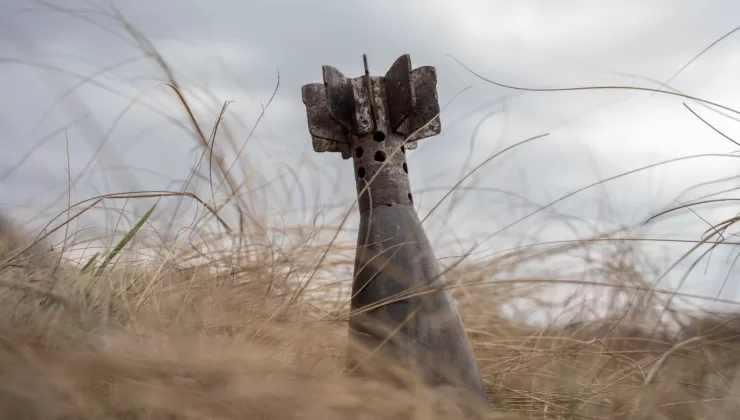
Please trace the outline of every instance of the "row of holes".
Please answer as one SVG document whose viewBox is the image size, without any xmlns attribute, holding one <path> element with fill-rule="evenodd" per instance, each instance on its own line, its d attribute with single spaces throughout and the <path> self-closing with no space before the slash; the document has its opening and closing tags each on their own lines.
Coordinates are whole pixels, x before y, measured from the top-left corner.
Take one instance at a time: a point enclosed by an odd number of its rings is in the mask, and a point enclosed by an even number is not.
<svg viewBox="0 0 740 420">
<path fill-rule="evenodd" d="M 364 178 L 366 173 L 365 169 L 364 167 L 360 167 L 358 170 L 358 175 L 360 178 Z M 403 169 L 405 173 L 408 173 L 407 163 L 403 163 Z"/>
<path fill-rule="evenodd" d="M 375 161 L 380 162 L 384 162 L 386 158 L 386 155 L 384 151 L 377 151 L 374 157 Z M 363 179 L 365 175 L 365 168 L 361 166 L 358 170 L 358 176 Z M 362 148 L 358 147 L 356 151 L 356 156 L 361 158 L 362 154 Z M 405 173 L 408 174 L 408 167 L 406 162 L 402 163 L 402 168 Z"/>
<path fill-rule="evenodd" d="M 386 158 L 386 153 L 383 151 L 377 151 L 374 156 L 374 160 L 378 162 L 384 162 Z M 381 131 L 377 131 L 373 133 L 373 139 L 377 142 L 383 142 L 385 139 L 385 134 Z M 363 147 L 357 147 L 355 150 L 355 156 L 360 159 L 364 153 Z M 362 166 L 358 170 L 358 176 L 363 179 L 365 175 L 365 170 Z M 404 161 L 403 166 L 404 173 L 408 173 L 407 165 Z M 401 145 L 401 152 L 405 155 L 405 147 Z"/>
<path fill-rule="evenodd" d="M 384 161 L 386 156 L 384 151 L 377 151 L 375 155 L 375 160 L 380 162 Z M 355 150 L 355 155 L 357 158 L 361 158 L 363 156 L 364 152 L 362 147 L 357 147 Z M 401 150 L 404 155 L 405 153 L 405 149 L 402 145 Z"/>
<path fill-rule="evenodd" d="M 373 140 L 377 142 L 383 142 L 385 139 L 385 134 L 381 131 L 377 131 L 373 133 Z M 384 162 L 386 158 L 386 153 L 383 151 L 377 151 L 374 156 L 374 160 L 378 162 Z M 360 159 L 363 156 L 364 152 L 362 147 L 357 147 L 355 150 L 355 156 Z M 364 167 L 360 167 L 358 170 L 358 175 L 360 178 L 364 178 L 366 174 L 366 171 Z M 404 162 L 402 166 L 404 172 L 408 175 L 408 168 L 406 163 Z M 413 206 L 413 198 L 411 193 L 408 193 L 407 197 Z M 401 145 L 401 152 L 405 155 L 405 147 Z"/>
</svg>

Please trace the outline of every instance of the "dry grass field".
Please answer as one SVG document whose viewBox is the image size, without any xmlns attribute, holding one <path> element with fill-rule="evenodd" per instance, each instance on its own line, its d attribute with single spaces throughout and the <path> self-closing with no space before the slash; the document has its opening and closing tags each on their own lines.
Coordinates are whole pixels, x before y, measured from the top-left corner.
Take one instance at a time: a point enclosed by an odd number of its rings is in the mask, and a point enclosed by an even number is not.
<svg viewBox="0 0 740 420">
<path fill-rule="evenodd" d="M 504 313 L 507 302 L 539 296 L 550 287 L 546 279 L 522 279 L 492 283 L 485 278 L 523 261 L 546 259 L 547 255 L 530 251 L 503 257 L 484 266 L 454 266 L 447 275 L 467 327 L 487 388 L 492 408 L 475 406 L 471 400 L 441 395 L 421 387 L 398 389 L 380 377 L 359 378 L 343 375 L 348 307 L 331 293 L 295 295 L 325 248 L 304 246 L 273 259 L 266 248 L 237 262 L 225 251 L 222 259 L 187 268 L 177 267 L 177 260 L 119 261 L 110 269 L 101 270 L 99 262 L 85 267 L 78 261 L 61 261 L 57 252 L 6 247 L 24 243 L 19 235 L 5 229 L 2 239 L 0 346 L 0 419 L 208 419 L 253 418 L 276 419 L 387 418 L 454 419 L 475 414 L 475 418 L 510 418 L 731 419 L 739 412 L 735 374 L 740 366 L 740 335 L 731 315 L 676 316 L 685 324 L 681 330 L 654 322 L 667 295 L 644 284 L 628 262 L 611 259 L 630 254 L 618 244 L 601 268 L 611 285 L 578 285 L 579 290 L 593 286 L 618 300 L 620 295 L 635 297 L 630 311 L 615 303 L 604 318 L 578 321 L 577 317 L 542 328 L 519 322 Z M 565 305 L 588 311 L 589 295 L 575 291 Z"/>
</svg>

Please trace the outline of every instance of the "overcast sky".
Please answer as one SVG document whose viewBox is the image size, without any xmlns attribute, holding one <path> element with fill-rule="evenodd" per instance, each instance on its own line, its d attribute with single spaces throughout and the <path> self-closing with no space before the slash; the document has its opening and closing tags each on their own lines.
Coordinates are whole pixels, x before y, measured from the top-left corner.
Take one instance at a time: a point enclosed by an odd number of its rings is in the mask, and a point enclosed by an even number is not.
<svg viewBox="0 0 740 420">
<path fill-rule="evenodd" d="M 368 54 L 371 73 L 381 76 L 399 55 L 409 53 L 414 66 L 431 65 L 437 67 L 443 131 L 439 136 L 423 140 L 409 156 L 411 179 L 423 215 L 459 178 L 472 144 L 473 153 L 468 170 L 498 151 L 531 136 L 548 133 L 546 137 L 511 151 L 482 168 L 462 186 L 478 188 L 462 192 L 452 217 L 431 217 L 427 226 L 434 239 L 443 221 L 455 223 L 464 239 L 482 240 L 543 204 L 602 179 L 657 162 L 695 154 L 730 154 L 740 148 L 693 116 L 684 103 L 728 137 L 740 139 L 740 124 L 697 102 L 673 96 L 626 90 L 559 92 L 522 92 L 495 86 L 466 71 L 450 54 L 485 78 L 504 84 L 533 88 L 619 85 L 658 88 L 705 47 L 740 25 L 740 3 L 731 0 L 575 1 L 346 1 L 129 0 L 113 2 L 125 18 L 143 33 L 176 71 L 191 99 L 209 91 L 213 102 L 193 105 L 206 132 L 210 131 L 223 101 L 230 101 L 226 119 L 232 126 L 238 143 L 243 143 L 275 89 L 279 72 L 280 87 L 243 154 L 250 156 L 255 171 L 278 175 L 301 160 L 326 169 L 324 185 L 315 185 L 319 178 L 301 170 L 310 210 L 302 215 L 309 220 L 321 206 L 350 201 L 354 193 L 351 164 L 334 154 L 315 154 L 311 150 L 300 86 L 321 81 L 321 65 L 331 64 L 352 78 L 362 74 L 362 54 Z M 73 178 L 83 169 L 110 130 L 97 162 L 74 189 L 75 202 L 103 192 L 181 188 L 171 182 L 186 179 L 198 155 L 195 139 L 143 106 L 134 106 L 110 129 L 135 96 L 179 120 L 186 117 L 169 90 L 155 83 L 164 80 L 162 72 L 145 59 L 120 24 L 97 12 L 111 2 L 51 1 L 53 8 L 24 0 L 0 1 L 0 170 L 0 202 L 3 211 L 21 219 L 49 209 L 53 200 L 65 196 L 68 141 Z M 733 156 L 713 156 L 684 161 L 633 174 L 569 198 L 555 206 L 558 212 L 585 218 L 599 226 L 637 223 L 670 205 L 682 190 L 704 182 L 736 175 L 737 162 Z M 670 89 L 740 110 L 740 33 L 721 41 L 670 82 Z M 723 209 L 700 207 L 657 229 L 661 234 L 695 240 L 711 224 L 737 213 L 727 204 Z M 713 261 L 711 269 L 693 276 L 686 290 L 715 295 L 736 251 L 728 249 Z M 506 248 L 511 240 L 532 230 L 531 220 L 479 245 L 478 250 Z M 575 239 L 567 228 L 553 223 L 538 239 Z M 738 186 L 735 180 L 684 195 L 683 200 Z M 17 166 L 37 142 L 55 131 L 59 131 Z M 736 299 L 736 288 L 726 287 L 722 298 Z M 294 191 L 292 205 L 301 206 L 300 194 Z M 85 116 L 82 121 L 65 131 L 59 129 Z"/>
</svg>

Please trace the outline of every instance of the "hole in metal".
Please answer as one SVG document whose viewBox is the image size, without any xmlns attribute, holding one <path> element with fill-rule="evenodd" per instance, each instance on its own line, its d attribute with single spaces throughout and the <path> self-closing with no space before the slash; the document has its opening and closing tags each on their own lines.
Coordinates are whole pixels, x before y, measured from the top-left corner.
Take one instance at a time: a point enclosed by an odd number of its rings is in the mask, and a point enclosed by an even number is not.
<svg viewBox="0 0 740 420">
<path fill-rule="evenodd" d="M 373 139 L 377 142 L 381 142 L 385 140 L 385 134 L 381 131 L 377 131 L 373 133 Z"/>
<path fill-rule="evenodd" d="M 360 167 L 358 170 L 358 175 L 360 178 L 364 178 L 365 174 L 365 169 L 364 167 Z"/>
<path fill-rule="evenodd" d="M 363 156 L 363 148 L 361 147 L 357 147 L 355 150 L 355 155 L 358 159 L 359 158 Z"/>
<path fill-rule="evenodd" d="M 386 155 L 384 151 L 377 151 L 374 156 L 374 159 L 379 162 L 384 162 L 386 159 Z"/>
<path fill-rule="evenodd" d="M 408 173 L 408 170 L 407 163 L 404 162 L 402 166 L 403 167 L 403 171 L 406 173 Z"/>
</svg>

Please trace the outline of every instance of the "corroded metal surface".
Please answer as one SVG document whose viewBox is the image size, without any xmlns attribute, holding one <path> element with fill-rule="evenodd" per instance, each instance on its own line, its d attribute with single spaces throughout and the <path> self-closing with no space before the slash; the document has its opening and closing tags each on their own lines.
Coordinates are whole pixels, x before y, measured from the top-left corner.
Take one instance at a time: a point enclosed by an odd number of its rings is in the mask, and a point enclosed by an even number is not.
<svg viewBox="0 0 740 420">
<path fill-rule="evenodd" d="M 350 338 L 372 349 L 379 348 L 374 354 L 394 357 L 410 370 L 420 374 L 429 385 L 462 388 L 486 399 L 478 368 L 459 313 L 449 292 L 444 289 L 446 281 L 414 209 L 405 151 L 416 147 L 417 141 L 440 133 L 439 106 L 436 88 L 437 78 L 434 67 L 412 69 L 409 55 L 403 55 L 394 63 L 384 77 L 370 77 L 365 57 L 365 75 L 350 79 L 331 66 L 323 66 L 324 83 L 303 86 L 303 100 L 306 105 L 309 129 L 316 152 L 340 152 L 345 159 L 352 157 L 361 216 L 351 305 Z M 417 294 L 362 313 L 357 311 L 412 291 Z M 361 353 L 348 349 L 348 362 L 352 367 L 365 362 Z"/>
<path fill-rule="evenodd" d="M 385 76 L 389 111 L 389 118 L 391 126 L 395 132 L 414 110 L 416 103 L 416 90 L 413 85 L 411 76 L 412 72 L 411 63 L 409 55 L 404 55 L 397 59 Z"/>
<path fill-rule="evenodd" d="M 346 78 L 339 70 L 331 66 L 323 66 L 323 76 L 328 106 L 332 119 L 341 124 L 347 131 L 354 131 L 354 120 L 353 115 L 355 107 L 354 94 L 354 90 L 350 79 Z"/>
<path fill-rule="evenodd" d="M 316 83 L 303 86 L 303 100 L 307 110 L 309 131 L 313 137 L 314 151 L 319 152 L 340 152 L 346 160 L 351 157 L 349 151 L 351 136 L 366 134 L 376 131 L 375 113 L 379 112 L 378 99 L 372 100 L 368 94 L 368 81 L 379 84 L 384 92 L 388 92 L 386 101 L 383 106 L 387 108 L 388 118 L 391 127 L 385 134 L 395 133 L 405 137 L 411 135 L 420 127 L 425 126 L 418 132 L 405 140 L 405 150 L 416 149 L 418 140 L 436 135 L 441 132 L 441 124 L 438 115 L 440 109 L 436 89 L 436 72 L 434 68 L 426 66 L 411 70 L 410 56 L 404 55 L 398 59 L 384 77 L 371 77 L 367 75 L 355 78 L 348 78 L 337 69 L 331 66 L 323 66 L 323 83 Z"/>
<path fill-rule="evenodd" d="M 306 105 L 309 129 L 312 139 L 314 152 L 342 152 L 346 150 L 342 157 L 346 155 L 345 159 L 349 158 L 349 149 L 348 134 L 344 127 L 333 119 L 330 113 L 325 90 L 323 84 L 311 84 L 303 86 L 302 91 L 303 101 Z"/>
<path fill-rule="evenodd" d="M 353 283 L 351 309 L 357 310 L 413 290 L 415 296 L 385 305 L 371 312 L 350 318 L 350 337 L 373 349 L 387 337 L 389 331 L 397 330 L 384 351 L 384 356 L 389 355 L 405 360 L 409 366 L 415 366 L 429 385 L 436 386 L 450 385 L 470 391 L 484 399 L 486 395 L 475 358 L 456 305 L 449 291 L 443 289 L 446 283 L 423 228 L 415 229 L 421 224 L 412 206 L 399 205 L 375 208 L 362 214 L 355 265 L 355 279 Z M 363 362 L 364 354 L 348 354 L 350 365 Z"/>
<path fill-rule="evenodd" d="M 441 123 L 439 118 L 440 108 L 438 100 L 436 87 L 437 79 L 435 67 L 425 66 L 413 70 L 411 77 L 413 86 L 417 96 L 415 104 L 414 110 L 399 131 L 406 135 L 414 135 L 408 140 L 413 141 L 437 135 L 441 132 Z M 419 130 L 416 134 L 412 134 L 417 130 Z"/>
<path fill-rule="evenodd" d="M 352 153 L 354 162 L 356 186 L 359 197 L 359 208 L 361 213 L 375 207 L 384 207 L 398 204 L 405 205 L 412 205 L 413 203 L 407 171 L 408 167 L 406 160 L 405 148 L 402 148 L 404 137 L 392 131 L 388 122 L 387 107 L 383 106 L 376 106 L 375 110 L 377 121 L 377 131 L 360 135 L 352 135 Z M 386 94 L 382 77 L 370 77 L 374 100 L 381 105 L 386 104 Z"/>
</svg>

